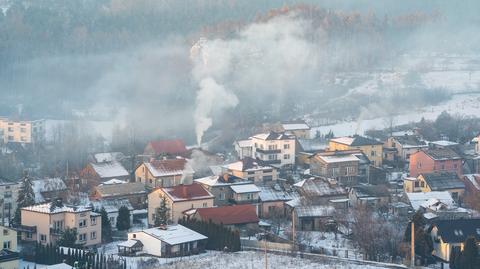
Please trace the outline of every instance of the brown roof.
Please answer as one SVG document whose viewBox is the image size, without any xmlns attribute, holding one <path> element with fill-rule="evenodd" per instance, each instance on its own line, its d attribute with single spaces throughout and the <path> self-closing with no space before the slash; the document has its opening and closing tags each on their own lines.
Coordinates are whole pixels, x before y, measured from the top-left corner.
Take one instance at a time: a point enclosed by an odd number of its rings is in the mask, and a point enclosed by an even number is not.
<svg viewBox="0 0 480 269">
<path fill-rule="evenodd" d="M 211 220 L 213 222 L 218 224 L 222 223 L 226 225 L 240 224 L 253 223 L 258 223 L 259 220 L 254 205 L 248 204 L 243 205 L 238 205 L 217 207 L 207 208 L 200 208 L 196 209 L 196 213 L 199 215 L 202 220 L 207 221 Z"/>
<path fill-rule="evenodd" d="M 202 185 L 195 183 L 188 185 L 180 185 L 168 188 L 163 188 L 163 191 L 174 201 L 194 200 L 199 199 L 206 199 L 213 198 L 213 195 L 208 191 L 202 187 Z"/>
<path fill-rule="evenodd" d="M 461 159 L 461 157 L 453 150 L 449 148 L 439 148 L 435 149 L 430 149 L 423 151 L 434 160 L 440 160 L 457 159 Z"/>
<path fill-rule="evenodd" d="M 105 184 L 95 187 L 96 192 L 103 197 L 120 196 L 133 194 L 141 194 L 146 193 L 145 186 L 143 183 L 137 182 L 128 182 L 130 183 L 109 184 Z"/>
<path fill-rule="evenodd" d="M 150 162 L 152 166 L 161 171 L 178 171 L 178 170 L 182 171 L 185 169 L 186 159 L 167 159 L 163 160 L 153 160 Z"/>
<path fill-rule="evenodd" d="M 149 142 L 155 153 L 156 154 L 160 154 L 165 153 L 174 155 L 177 154 L 182 154 L 186 152 L 187 152 L 186 146 L 185 146 L 184 142 L 180 139 L 172 139 L 168 140 L 158 140 Z"/>
</svg>

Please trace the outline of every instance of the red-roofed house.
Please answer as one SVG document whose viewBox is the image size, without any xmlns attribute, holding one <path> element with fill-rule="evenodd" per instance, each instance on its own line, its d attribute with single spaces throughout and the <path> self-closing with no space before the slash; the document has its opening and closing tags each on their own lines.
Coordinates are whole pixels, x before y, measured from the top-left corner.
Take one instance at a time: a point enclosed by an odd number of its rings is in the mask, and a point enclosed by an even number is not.
<svg viewBox="0 0 480 269">
<path fill-rule="evenodd" d="M 170 220 L 174 223 L 176 223 L 182 218 L 185 211 L 196 208 L 200 208 L 213 207 L 214 196 L 201 185 L 196 183 L 188 185 L 180 185 L 169 188 L 157 188 L 148 194 L 148 225 L 153 226 L 154 224 L 156 208 L 160 206 L 163 197 L 165 197 L 170 216 Z"/>
<path fill-rule="evenodd" d="M 253 228 L 258 225 L 259 219 L 257 215 L 255 205 L 245 204 L 243 205 L 224 206 L 218 207 L 204 208 L 200 208 L 196 209 L 194 214 L 190 217 L 209 222 L 210 220 L 214 223 L 221 224 L 235 228 L 241 229 L 242 228 Z"/>
<path fill-rule="evenodd" d="M 158 140 L 152 141 L 148 143 L 144 150 L 144 154 L 149 156 L 156 157 L 162 155 L 179 156 L 183 156 L 187 151 L 186 147 L 184 143 L 181 139 L 170 139 L 168 140 Z"/>
<path fill-rule="evenodd" d="M 148 187 L 154 188 L 159 187 L 170 187 L 182 184 L 188 184 L 192 183 L 194 171 L 188 163 L 186 159 L 167 159 L 163 160 L 154 160 L 142 163 L 135 171 L 135 180 L 144 184 Z"/>
</svg>

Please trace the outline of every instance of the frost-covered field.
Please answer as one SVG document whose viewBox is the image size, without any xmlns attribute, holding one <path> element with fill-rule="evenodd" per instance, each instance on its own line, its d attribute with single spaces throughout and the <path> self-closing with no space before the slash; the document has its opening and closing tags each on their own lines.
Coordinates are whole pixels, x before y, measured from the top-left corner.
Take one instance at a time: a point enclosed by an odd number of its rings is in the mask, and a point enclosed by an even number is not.
<svg viewBox="0 0 480 269">
<path fill-rule="evenodd" d="M 181 261 L 179 260 L 170 264 L 166 264 L 154 266 L 154 268 L 170 269 L 177 268 L 200 269 L 206 268 L 213 269 L 245 269 L 264 268 L 265 264 L 264 254 L 259 252 L 247 252 L 229 253 L 213 252 L 209 255 L 205 255 L 190 259 Z M 379 266 L 360 265 L 344 263 L 322 263 L 303 258 L 270 254 L 267 255 L 268 264 L 268 268 L 276 269 L 277 268 L 302 269 L 369 269 L 386 268 Z"/>
</svg>

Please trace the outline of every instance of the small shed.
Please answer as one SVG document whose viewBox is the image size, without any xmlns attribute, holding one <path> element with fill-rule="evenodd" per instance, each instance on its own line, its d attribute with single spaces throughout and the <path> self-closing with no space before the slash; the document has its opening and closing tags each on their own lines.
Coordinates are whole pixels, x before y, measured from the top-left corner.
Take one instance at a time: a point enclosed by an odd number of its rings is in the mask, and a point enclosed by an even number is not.
<svg viewBox="0 0 480 269">
<path fill-rule="evenodd" d="M 129 240 L 122 242 L 117 245 L 118 249 L 118 254 L 124 256 L 134 256 L 138 253 L 143 251 L 143 244 L 140 240 L 129 239 Z"/>
</svg>

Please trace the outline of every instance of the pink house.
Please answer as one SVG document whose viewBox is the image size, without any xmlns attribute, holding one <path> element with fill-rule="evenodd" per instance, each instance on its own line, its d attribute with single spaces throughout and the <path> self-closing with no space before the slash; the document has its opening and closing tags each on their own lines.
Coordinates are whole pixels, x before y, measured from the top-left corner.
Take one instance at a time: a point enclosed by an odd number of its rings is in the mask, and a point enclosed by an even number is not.
<svg viewBox="0 0 480 269">
<path fill-rule="evenodd" d="M 410 176 L 413 177 L 417 177 L 419 174 L 426 173 L 456 172 L 458 176 L 462 176 L 462 159 L 456 152 L 451 149 L 447 148 L 439 148 L 435 149 L 429 149 L 421 151 L 415 153 L 410 156 L 409 168 Z"/>
</svg>

